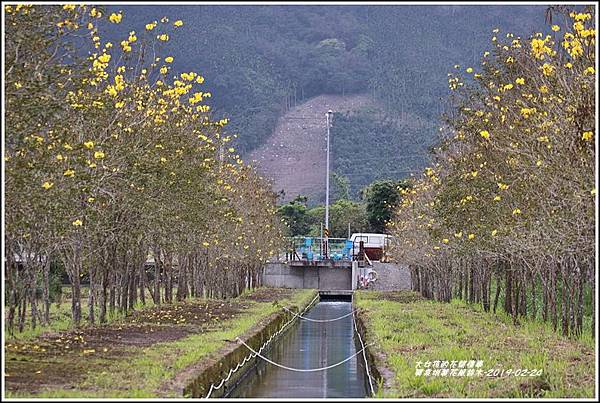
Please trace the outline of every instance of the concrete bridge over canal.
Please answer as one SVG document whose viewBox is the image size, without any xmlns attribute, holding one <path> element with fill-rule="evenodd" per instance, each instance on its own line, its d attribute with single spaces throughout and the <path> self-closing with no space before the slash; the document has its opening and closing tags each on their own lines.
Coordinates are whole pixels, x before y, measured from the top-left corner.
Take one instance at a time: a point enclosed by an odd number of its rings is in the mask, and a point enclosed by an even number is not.
<svg viewBox="0 0 600 403">
<path fill-rule="evenodd" d="M 407 268 L 403 265 L 392 263 L 372 262 L 372 266 L 368 267 L 360 264 L 356 261 L 343 260 L 337 261 L 327 260 L 312 261 L 269 262 L 263 267 L 262 278 L 263 285 L 271 287 L 317 289 L 322 292 L 335 291 L 352 291 L 357 288 L 359 276 L 366 275 L 369 270 L 377 271 L 377 279 L 370 288 L 376 290 L 405 290 L 410 289 L 410 274 Z"/>
</svg>

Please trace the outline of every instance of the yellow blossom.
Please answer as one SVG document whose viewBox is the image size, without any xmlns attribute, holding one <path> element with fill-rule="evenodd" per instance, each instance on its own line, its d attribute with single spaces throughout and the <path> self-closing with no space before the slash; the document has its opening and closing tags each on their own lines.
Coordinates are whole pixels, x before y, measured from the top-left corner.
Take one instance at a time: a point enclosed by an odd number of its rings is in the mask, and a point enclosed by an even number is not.
<svg viewBox="0 0 600 403">
<path fill-rule="evenodd" d="M 497 230 L 495 229 L 491 231 L 491 235 L 494 236 L 497 234 Z"/>
<path fill-rule="evenodd" d="M 593 139 L 593 132 L 591 131 L 584 131 L 582 135 L 582 140 L 587 141 L 589 141 Z"/>
<path fill-rule="evenodd" d="M 521 210 L 519 208 L 515 208 L 514 210 L 513 208 L 512 214 L 515 215 L 521 214 Z"/>
<path fill-rule="evenodd" d="M 51 188 L 52 186 L 53 188 L 53 183 L 51 182 L 47 182 L 47 181 L 42 184 L 42 187 L 47 190 Z"/>
<path fill-rule="evenodd" d="M 132 48 L 127 40 L 122 40 L 120 44 L 124 52 L 131 52 Z"/>
<path fill-rule="evenodd" d="M 471 233 L 468 235 L 468 239 L 471 240 L 475 238 L 475 234 Z"/>
<path fill-rule="evenodd" d="M 97 159 L 102 159 L 106 156 L 105 155 L 102 151 L 96 151 L 94 154 L 94 158 Z"/>
<path fill-rule="evenodd" d="M 174 57 L 169 56 L 165 58 L 165 62 L 170 63 L 172 63 L 174 59 L 172 58 Z"/>
<path fill-rule="evenodd" d="M 92 141 L 86 141 L 88 142 L 84 142 L 84 146 L 89 149 L 92 149 L 94 146 L 94 142 Z"/>
<path fill-rule="evenodd" d="M 184 23 L 180 20 L 176 20 L 178 21 L 175 21 L 173 25 L 176 27 L 181 27 L 183 24 Z"/>
<path fill-rule="evenodd" d="M 83 224 L 82 220 L 78 219 L 72 222 L 73 227 L 74 226 L 82 226 Z"/>
<path fill-rule="evenodd" d="M 62 175 L 69 177 L 73 177 L 75 173 L 75 171 L 71 169 L 67 169 L 67 170 L 63 172 L 65 173 Z"/>
<path fill-rule="evenodd" d="M 521 78 L 518 78 L 514 81 L 518 84 L 523 85 L 525 84 L 525 79 L 520 77 Z"/>
<path fill-rule="evenodd" d="M 550 76 L 554 73 L 555 67 L 547 63 L 544 63 L 542 67 L 542 71 L 545 76 Z"/>
<path fill-rule="evenodd" d="M 122 19 L 122 14 L 120 13 L 112 13 L 109 17 L 109 21 L 116 24 L 120 23 Z"/>
<path fill-rule="evenodd" d="M 490 134 L 487 130 L 483 130 L 481 131 L 480 132 L 481 137 L 482 137 L 487 140 L 488 138 L 489 140 Z"/>
<path fill-rule="evenodd" d="M 111 57 L 112 56 L 106 53 L 103 53 L 99 58 L 98 56 L 98 60 L 103 63 L 108 63 L 110 61 Z"/>
</svg>

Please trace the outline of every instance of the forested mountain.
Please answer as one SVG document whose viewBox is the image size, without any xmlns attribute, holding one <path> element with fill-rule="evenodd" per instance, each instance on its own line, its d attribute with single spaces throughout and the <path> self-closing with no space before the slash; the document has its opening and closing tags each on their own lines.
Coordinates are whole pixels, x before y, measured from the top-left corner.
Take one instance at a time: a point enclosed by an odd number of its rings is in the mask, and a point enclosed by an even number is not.
<svg viewBox="0 0 600 403">
<path fill-rule="evenodd" d="M 206 77 L 206 88 L 220 95 L 212 101 L 214 113 L 230 117 L 229 131 L 239 135 L 236 146 L 244 155 L 266 141 L 283 112 L 306 99 L 323 94 L 369 93 L 383 108 L 376 113 L 339 117 L 337 121 L 344 126 L 336 128 L 334 167 L 338 173 L 350 176 L 353 190 L 372 180 L 383 167 L 393 165 L 395 171 L 382 176 L 403 177 L 406 171 L 423 167 L 424 159 L 418 159 L 435 137 L 447 95 L 447 74 L 456 63 L 479 60 L 493 35 L 503 35 L 507 32 L 528 36 L 534 28 L 544 27 L 545 6 L 277 6 L 178 6 L 143 6 L 109 7 L 109 10 L 124 9 L 129 26 L 135 26 L 137 32 L 143 32 L 146 23 L 168 16 L 171 20 L 182 19 L 185 25 L 176 32 L 178 46 L 171 48 L 169 41 L 164 45 L 174 58 L 172 72 L 199 71 Z M 359 174 L 354 163 L 357 144 L 354 137 L 360 131 L 362 137 L 372 133 L 383 136 L 378 146 L 362 148 L 360 158 L 368 161 L 371 167 Z M 117 27 L 110 35 L 120 38 L 128 33 Z M 499 34 L 491 33 L 494 28 L 501 28 Z M 375 157 L 383 160 L 370 164 Z M 399 155 L 404 161 L 394 161 Z"/>
</svg>

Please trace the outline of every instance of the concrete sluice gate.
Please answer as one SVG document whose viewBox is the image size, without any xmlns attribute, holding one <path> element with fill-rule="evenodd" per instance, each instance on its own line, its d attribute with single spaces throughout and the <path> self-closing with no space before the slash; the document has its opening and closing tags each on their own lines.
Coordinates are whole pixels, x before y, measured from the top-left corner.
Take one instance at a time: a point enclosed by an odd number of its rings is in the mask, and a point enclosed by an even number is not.
<svg viewBox="0 0 600 403">
<path fill-rule="evenodd" d="M 315 320 L 327 320 L 347 316 L 339 320 L 328 322 L 314 322 L 300 318 L 267 350 L 263 352 L 264 356 L 283 366 L 299 369 L 310 369 L 326 367 L 340 362 L 360 351 L 361 346 L 354 328 L 351 298 L 336 298 L 328 295 L 302 316 Z M 234 398 L 339 398 L 344 397 L 353 398 L 366 397 L 370 395 L 363 354 L 360 353 L 344 363 L 329 369 L 311 372 L 297 372 L 278 367 L 259 358 L 257 362 L 225 396 Z"/>
</svg>

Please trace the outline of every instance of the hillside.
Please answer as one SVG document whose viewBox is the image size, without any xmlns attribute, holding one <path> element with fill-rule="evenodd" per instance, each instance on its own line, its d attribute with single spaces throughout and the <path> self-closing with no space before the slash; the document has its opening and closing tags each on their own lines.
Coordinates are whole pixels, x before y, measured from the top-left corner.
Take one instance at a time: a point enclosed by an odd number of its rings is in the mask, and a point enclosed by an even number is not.
<svg viewBox="0 0 600 403">
<path fill-rule="evenodd" d="M 253 161 L 262 173 L 273 180 L 273 187 L 275 191 L 285 190 L 284 201 L 290 200 L 300 194 L 314 196 L 318 199 L 324 198 L 326 161 L 326 111 L 331 110 L 337 113 L 376 107 L 376 103 L 366 95 L 351 95 L 347 96 L 333 95 L 319 95 L 291 109 L 278 119 L 276 127 L 272 134 L 263 145 L 249 154 L 248 161 Z"/>
<path fill-rule="evenodd" d="M 165 6 L 149 7 L 112 5 L 107 10 L 124 10 L 126 22 L 102 34 L 118 43 L 133 28 L 140 33 L 145 33 L 144 25 L 168 15 L 171 20 L 182 19 L 185 24 L 172 35 L 174 46 L 169 42 L 159 45 L 174 58 L 171 73 L 198 71 L 206 77 L 206 89 L 219 95 L 210 101 L 217 116 L 227 115 L 230 119 L 229 131 L 238 134 L 236 148 L 245 154 L 265 143 L 277 124 L 280 116 L 290 106 L 324 94 L 340 95 L 372 93 L 389 112 L 409 111 L 427 120 L 435 120 L 444 106 L 447 93 L 446 73 L 457 63 L 475 63 L 486 48 L 494 28 L 520 35 L 529 35 L 534 27 L 544 26 L 544 6 L 333 6 L 194 6 Z"/>
</svg>

